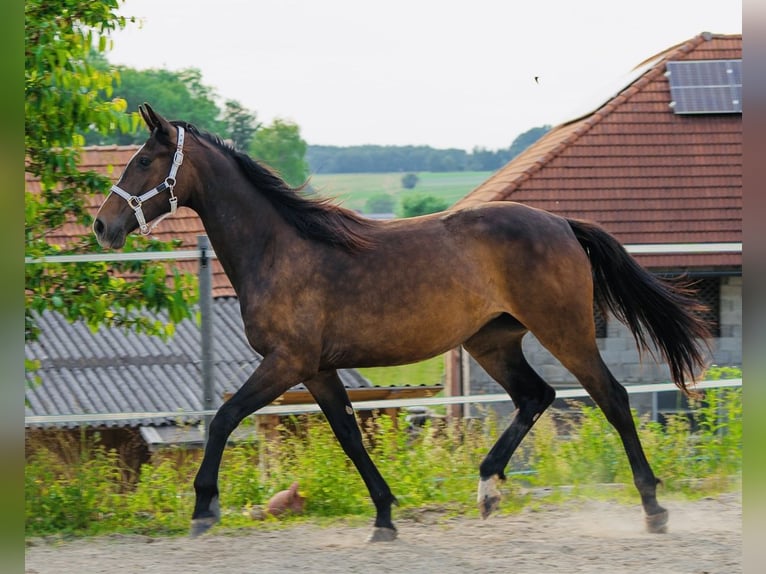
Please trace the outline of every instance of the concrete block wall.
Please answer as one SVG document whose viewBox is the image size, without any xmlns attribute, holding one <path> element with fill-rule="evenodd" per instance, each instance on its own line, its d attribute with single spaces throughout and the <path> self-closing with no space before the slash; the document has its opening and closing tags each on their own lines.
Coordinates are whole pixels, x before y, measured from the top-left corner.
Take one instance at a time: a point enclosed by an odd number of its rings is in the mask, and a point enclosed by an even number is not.
<svg viewBox="0 0 766 574">
<path fill-rule="evenodd" d="M 742 276 L 725 278 L 721 286 L 720 311 L 720 336 L 716 341 L 714 349 L 714 362 L 719 365 L 734 366 L 741 366 L 742 362 Z"/>
<path fill-rule="evenodd" d="M 628 328 L 611 316 L 607 323 L 607 337 L 598 340 L 599 348 L 605 362 L 619 382 L 627 385 L 640 383 L 665 382 L 670 380 L 669 368 L 663 363 L 657 363 L 649 353 L 640 355 L 633 337 Z M 729 366 L 742 366 L 742 277 L 724 277 L 721 284 L 720 297 L 720 337 L 713 340 L 711 363 Z M 577 381 L 530 333 L 524 338 L 523 349 L 528 361 L 543 379 L 555 387 L 570 387 L 580 385 Z M 470 362 L 471 384 L 471 394 L 491 394 L 503 392 L 502 388 L 471 358 Z M 513 411 L 511 402 L 493 407 L 499 416 L 506 417 Z M 645 399 L 634 395 L 630 398 L 633 406 L 645 403 Z"/>
</svg>

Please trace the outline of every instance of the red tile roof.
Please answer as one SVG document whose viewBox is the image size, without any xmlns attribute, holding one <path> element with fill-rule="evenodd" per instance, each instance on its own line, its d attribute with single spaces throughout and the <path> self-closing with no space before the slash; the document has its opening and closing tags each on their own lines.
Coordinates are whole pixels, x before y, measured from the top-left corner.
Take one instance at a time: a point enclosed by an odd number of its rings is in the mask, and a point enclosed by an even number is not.
<svg viewBox="0 0 766 574">
<path fill-rule="evenodd" d="M 669 49 L 644 63 L 649 68 L 618 94 L 592 113 L 554 128 L 456 204 L 462 206 L 495 200 L 513 200 L 567 216 L 598 221 L 625 244 L 742 242 L 742 114 L 696 115 L 676 115 L 670 108 L 670 87 L 664 71 L 667 60 L 742 59 L 742 35 L 714 35 L 705 33 Z M 741 267 L 741 254 L 640 255 L 635 256 L 644 266 L 655 268 Z"/>
<path fill-rule="evenodd" d="M 197 235 L 206 234 L 200 218 L 190 209 L 180 207 L 176 213 L 162 221 L 151 235 L 161 241 L 180 240 L 182 245 L 177 249 L 197 249 Z M 102 146 L 85 148 L 82 152 L 79 165 L 81 170 L 92 170 L 111 177 L 115 182 L 139 146 Z M 75 223 L 67 223 L 49 235 L 51 243 L 65 245 L 74 238 L 93 232 L 89 229 Z M 220 264 L 214 259 L 213 264 L 213 297 L 235 296 L 234 291 Z M 171 261 L 166 263 L 181 270 L 197 274 L 198 265 L 196 261 L 185 260 L 176 262 Z M 27 173 L 26 180 L 26 189 L 32 191 L 39 190 L 39 183 Z M 94 215 L 104 198 L 96 195 L 89 203 L 89 209 Z"/>
</svg>

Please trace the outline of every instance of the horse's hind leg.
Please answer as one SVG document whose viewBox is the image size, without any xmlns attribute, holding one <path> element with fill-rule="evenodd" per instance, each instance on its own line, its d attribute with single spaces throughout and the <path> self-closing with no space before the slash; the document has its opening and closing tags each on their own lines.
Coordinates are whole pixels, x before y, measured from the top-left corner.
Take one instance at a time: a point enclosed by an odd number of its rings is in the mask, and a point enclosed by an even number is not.
<svg viewBox="0 0 766 574">
<path fill-rule="evenodd" d="M 571 321 L 567 320 L 561 322 L 560 327 L 553 337 L 547 336 L 554 331 L 543 330 L 534 332 L 540 341 L 578 380 L 604 413 L 607 419 L 618 432 L 626 452 L 633 475 L 635 485 L 640 494 L 645 514 L 647 530 L 654 533 L 665 532 L 668 519 L 668 512 L 658 504 L 656 496 L 656 486 L 660 482 L 655 476 L 643 451 L 630 408 L 628 394 L 624 387 L 616 380 L 602 360 L 590 325 L 591 336 L 582 335 L 589 332 L 585 327 L 578 333 L 576 329 L 576 320 L 570 316 Z"/>
<path fill-rule="evenodd" d="M 628 393 L 622 385 L 617 381 L 597 353 L 592 362 L 593 366 L 584 370 L 579 366 L 571 365 L 567 367 L 578 379 L 604 413 L 607 419 L 618 432 L 623 443 L 634 478 L 634 483 L 640 495 L 645 514 L 646 528 L 651 533 L 666 533 L 668 518 L 668 512 L 658 504 L 656 496 L 656 486 L 661 482 L 655 476 L 643 451 L 630 408 Z"/>
<path fill-rule="evenodd" d="M 368 489 L 376 510 L 375 528 L 369 541 L 386 541 L 395 539 L 397 533 L 391 519 L 391 505 L 397 502 L 389 487 L 369 456 L 362 442 L 362 436 L 346 391 L 336 371 L 325 371 L 305 384 L 319 405 L 325 415 L 345 453 L 355 465 Z"/>
<path fill-rule="evenodd" d="M 504 471 L 513 453 L 539 417 L 554 400 L 555 392 L 530 366 L 523 355 L 521 341 L 527 330 L 510 316 L 505 315 L 493 321 L 464 343 L 466 349 L 484 369 L 494 379 L 508 392 L 517 408 L 510 426 L 501 435 L 480 465 L 480 479 L 477 500 L 482 517 L 486 518 L 499 505 L 500 495 L 496 482 L 505 479 Z"/>
</svg>

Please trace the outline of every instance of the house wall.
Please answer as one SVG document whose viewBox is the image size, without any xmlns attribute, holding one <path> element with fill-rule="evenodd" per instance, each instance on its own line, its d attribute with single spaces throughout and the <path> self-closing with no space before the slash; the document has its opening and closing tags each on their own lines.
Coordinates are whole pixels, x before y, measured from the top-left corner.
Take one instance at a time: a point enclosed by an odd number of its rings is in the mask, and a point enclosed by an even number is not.
<svg viewBox="0 0 766 574">
<path fill-rule="evenodd" d="M 617 380 L 626 385 L 639 383 L 666 382 L 671 378 L 667 365 L 655 363 L 648 353 L 641 357 L 629 329 L 612 316 L 607 323 L 607 337 L 597 340 L 603 359 Z M 711 363 L 724 366 L 742 366 L 742 281 L 741 277 L 722 277 L 720 293 L 720 338 L 713 339 Z M 570 387 L 580 385 L 577 381 L 530 333 L 524 338 L 523 349 L 528 361 L 543 379 L 555 387 Z M 501 387 L 471 358 L 469 363 L 470 375 L 470 394 L 493 394 L 503 392 Z M 631 395 L 631 405 L 642 413 L 651 408 L 651 395 Z M 491 406 L 499 417 L 506 417 L 514 410 L 511 402 Z M 472 414 L 479 415 L 487 406 L 473 406 Z"/>
</svg>

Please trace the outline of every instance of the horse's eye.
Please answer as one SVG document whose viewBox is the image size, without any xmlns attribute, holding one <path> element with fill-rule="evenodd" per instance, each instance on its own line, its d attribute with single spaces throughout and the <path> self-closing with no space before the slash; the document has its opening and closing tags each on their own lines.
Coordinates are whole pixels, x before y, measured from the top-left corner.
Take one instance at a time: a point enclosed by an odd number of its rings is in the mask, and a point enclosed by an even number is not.
<svg viewBox="0 0 766 574">
<path fill-rule="evenodd" d="M 142 156 L 138 158 L 138 163 L 143 167 L 147 167 L 151 164 L 151 160 L 150 158 L 145 156 Z"/>
</svg>

